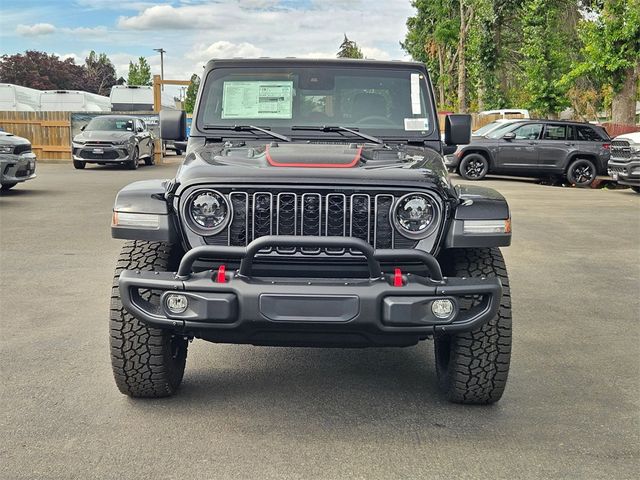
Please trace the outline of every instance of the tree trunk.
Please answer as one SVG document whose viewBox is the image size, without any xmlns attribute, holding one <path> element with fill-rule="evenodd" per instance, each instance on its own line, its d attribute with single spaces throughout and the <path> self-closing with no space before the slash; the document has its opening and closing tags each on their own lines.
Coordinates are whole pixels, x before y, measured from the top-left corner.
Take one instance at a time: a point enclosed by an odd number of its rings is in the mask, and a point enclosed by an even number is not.
<svg viewBox="0 0 640 480">
<path fill-rule="evenodd" d="M 458 86 L 457 90 L 458 104 L 458 111 L 464 113 L 467 111 L 466 95 L 466 75 L 465 52 L 466 30 L 467 32 L 466 23 L 467 19 L 465 13 L 464 2 L 460 0 L 460 25 L 458 51 Z"/>
<path fill-rule="evenodd" d="M 630 68 L 625 73 L 625 78 L 621 90 L 614 95 L 612 102 L 612 122 L 620 124 L 635 125 L 635 111 L 637 86 L 640 69 L 640 65 L 635 68 Z"/>
<path fill-rule="evenodd" d="M 437 51 L 438 53 L 439 69 L 438 87 L 439 91 L 439 108 L 444 108 L 445 102 L 445 88 L 444 81 L 445 71 L 442 47 L 438 44 Z"/>
</svg>

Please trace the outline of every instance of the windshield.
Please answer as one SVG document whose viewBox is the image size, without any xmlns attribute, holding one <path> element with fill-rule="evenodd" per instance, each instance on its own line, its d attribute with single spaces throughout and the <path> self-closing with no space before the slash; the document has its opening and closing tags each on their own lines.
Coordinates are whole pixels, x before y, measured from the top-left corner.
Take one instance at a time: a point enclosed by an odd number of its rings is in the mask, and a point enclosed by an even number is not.
<svg viewBox="0 0 640 480">
<path fill-rule="evenodd" d="M 486 134 L 497 128 L 502 125 L 506 125 L 505 124 L 504 122 L 500 122 L 494 121 L 480 128 L 473 132 L 473 135 L 477 136 L 481 136 Z"/>
<path fill-rule="evenodd" d="M 88 124 L 85 129 L 85 131 L 133 131 L 133 121 L 128 118 L 118 118 L 94 117 Z"/>
<path fill-rule="evenodd" d="M 376 135 L 401 135 L 407 138 L 407 132 L 417 135 L 425 135 L 435 127 L 425 78 L 422 73 L 406 69 L 392 70 L 388 68 L 294 67 L 243 68 L 221 68 L 212 70 L 203 87 L 202 98 L 198 111 L 198 126 L 209 130 L 219 126 L 250 125 L 270 128 L 274 131 L 299 136 L 310 133 L 293 127 L 318 127 L 323 126 L 344 127 Z M 341 130 L 334 129 L 330 131 L 334 135 Z"/>
<path fill-rule="evenodd" d="M 496 138 L 500 138 L 505 133 L 511 129 L 522 124 L 515 122 L 513 123 L 505 123 L 504 125 L 497 128 L 486 135 L 486 137 L 495 139 Z"/>
</svg>

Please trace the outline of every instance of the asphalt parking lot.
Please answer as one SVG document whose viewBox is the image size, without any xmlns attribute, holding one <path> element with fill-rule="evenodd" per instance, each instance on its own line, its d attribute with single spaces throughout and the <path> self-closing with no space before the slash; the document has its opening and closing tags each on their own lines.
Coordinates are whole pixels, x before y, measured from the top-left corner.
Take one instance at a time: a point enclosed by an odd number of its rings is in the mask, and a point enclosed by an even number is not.
<svg viewBox="0 0 640 480">
<path fill-rule="evenodd" d="M 503 192 L 512 208 L 515 243 L 504 251 L 511 279 L 514 314 L 514 349 L 509 383 L 503 400 L 491 407 L 470 407 L 448 404 L 437 392 L 431 343 L 405 349 L 330 350 L 218 345 L 195 341 L 190 347 L 184 383 L 178 396 L 168 399 L 135 401 L 119 394 L 113 382 L 109 360 L 107 319 L 111 276 L 121 243 L 110 238 L 111 207 L 116 191 L 132 180 L 172 176 L 178 164 L 141 168 L 136 171 L 91 166 L 80 172 L 68 165 L 40 163 L 36 179 L 0 196 L 0 310 L 1 314 L 0 473 L 1 479 L 95 479 L 152 478 L 160 479 L 393 478 L 587 478 L 618 479 L 637 478 L 640 438 L 640 196 L 629 190 L 590 190 L 542 186 L 530 180 L 491 180 L 481 183 Z"/>
</svg>

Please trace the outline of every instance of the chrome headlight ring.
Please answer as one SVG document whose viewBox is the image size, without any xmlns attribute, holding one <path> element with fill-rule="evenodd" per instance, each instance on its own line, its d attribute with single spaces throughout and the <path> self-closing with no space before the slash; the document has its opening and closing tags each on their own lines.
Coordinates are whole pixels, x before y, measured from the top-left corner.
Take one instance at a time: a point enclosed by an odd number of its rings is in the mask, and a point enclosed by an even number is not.
<svg viewBox="0 0 640 480">
<path fill-rule="evenodd" d="M 202 236 L 209 236 L 217 234 L 224 230 L 231 220 L 233 213 L 231 205 L 225 196 L 216 190 L 205 188 L 194 190 L 189 195 L 186 201 L 182 204 L 181 213 L 186 225 L 195 233 Z"/>
<path fill-rule="evenodd" d="M 421 192 L 412 192 L 402 196 L 395 202 L 392 213 L 391 218 L 394 227 L 398 233 L 407 238 L 417 240 L 423 239 L 434 233 L 437 229 L 441 219 L 441 208 L 440 204 L 432 195 Z"/>
</svg>

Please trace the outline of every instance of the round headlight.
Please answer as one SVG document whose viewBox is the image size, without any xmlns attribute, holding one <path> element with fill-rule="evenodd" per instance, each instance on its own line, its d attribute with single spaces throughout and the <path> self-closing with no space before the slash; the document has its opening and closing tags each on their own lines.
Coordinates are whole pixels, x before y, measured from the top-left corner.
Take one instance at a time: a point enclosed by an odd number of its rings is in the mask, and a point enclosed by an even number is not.
<svg viewBox="0 0 640 480">
<path fill-rule="evenodd" d="M 394 224 L 401 234 L 409 238 L 420 239 L 425 237 L 432 233 L 436 225 L 436 221 L 438 209 L 436 202 L 430 196 L 420 193 L 411 193 L 404 196 L 399 199 L 394 210 L 393 220 Z"/>
<path fill-rule="evenodd" d="M 224 197 L 219 193 L 213 190 L 205 190 L 194 193 L 191 197 L 187 207 L 192 226 L 196 227 L 196 230 L 202 230 L 197 233 L 203 233 L 209 235 L 214 234 L 220 231 L 225 227 L 230 214 L 228 203 Z"/>
</svg>

